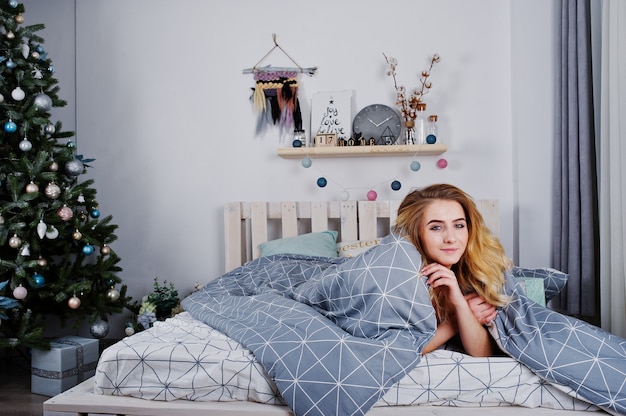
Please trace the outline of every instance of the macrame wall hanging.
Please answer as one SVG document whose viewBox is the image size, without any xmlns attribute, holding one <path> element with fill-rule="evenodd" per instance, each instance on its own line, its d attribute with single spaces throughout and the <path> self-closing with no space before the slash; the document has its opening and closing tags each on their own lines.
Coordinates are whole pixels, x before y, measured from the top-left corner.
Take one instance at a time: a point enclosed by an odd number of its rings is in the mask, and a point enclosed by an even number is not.
<svg viewBox="0 0 626 416">
<path fill-rule="evenodd" d="M 297 130 L 302 130 L 302 116 L 298 96 L 299 85 L 298 80 L 299 75 L 303 73 L 312 76 L 318 68 L 303 68 L 294 61 L 292 57 L 276 42 L 276 34 L 272 34 L 274 45 L 252 68 L 244 69 L 243 74 L 253 74 L 255 85 L 251 99 L 255 111 L 258 115 L 256 133 L 260 134 L 267 126 L 277 126 L 280 131 L 280 135 L 289 134 Z M 289 67 L 260 66 L 272 52 L 277 49 L 282 52 L 295 66 Z"/>
</svg>

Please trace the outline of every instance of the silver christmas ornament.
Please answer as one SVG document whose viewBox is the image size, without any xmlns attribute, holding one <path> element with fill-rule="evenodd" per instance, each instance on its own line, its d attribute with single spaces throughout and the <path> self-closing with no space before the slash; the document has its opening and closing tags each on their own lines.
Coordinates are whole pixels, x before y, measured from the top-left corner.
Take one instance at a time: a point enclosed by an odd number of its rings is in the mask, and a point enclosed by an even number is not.
<svg viewBox="0 0 626 416">
<path fill-rule="evenodd" d="M 32 148 L 32 143 L 26 138 L 24 138 L 18 145 L 19 149 L 24 152 L 27 152 L 31 150 Z"/>
<path fill-rule="evenodd" d="M 52 181 L 45 189 L 45 195 L 50 199 L 56 199 L 60 197 L 61 191 L 60 187 L 53 182 Z"/>
<path fill-rule="evenodd" d="M 55 239 L 59 236 L 59 232 L 52 224 L 46 232 L 45 235 L 48 239 Z"/>
<path fill-rule="evenodd" d="M 52 106 L 52 100 L 48 95 L 41 93 L 36 95 L 35 95 L 33 103 L 36 109 L 44 111 L 47 111 L 51 110 Z"/>
<path fill-rule="evenodd" d="M 19 101 L 23 100 L 25 97 L 25 93 L 20 87 L 16 87 L 12 92 L 11 95 L 14 100 Z"/>
<path fill-rule="evenodd" d="M 49 166 L 49 170 L 53 172 L 56 172 L 58 169 L 58 163 L 54 161 L 52 161 Z"/>
<path fill-rule="evenodd" d="M 42 221 L 41 219 L 37 226 L 37 231 L 38 235 L 42 240 L 46 235 L 47 229 L 47 225 Z"/>
<path fill-rule="evenodd" d="M 49 124 L 44 127 L 44 132 L 47 134 L 51 135 L 55 133 L 56 131 L 55 125 L 51 124 Z"/>
<path fill-rule="evenodd" d="M 79 175 L 83 172 L 84 168 L 84 167 L 83 163 L 79 160 L 77 159 L 73 159 L 65 164 L 65 171 L 68 176 L 74 177 Z"/>
<path fill-rule="evenodd" d="M 90 332 L 93 337 L 99 339 L 106 337 L 109 332 L 109 326 L 108 322 L 100 318 L 99 318 L 91 324 L 90 328 Z"/>
</svg>

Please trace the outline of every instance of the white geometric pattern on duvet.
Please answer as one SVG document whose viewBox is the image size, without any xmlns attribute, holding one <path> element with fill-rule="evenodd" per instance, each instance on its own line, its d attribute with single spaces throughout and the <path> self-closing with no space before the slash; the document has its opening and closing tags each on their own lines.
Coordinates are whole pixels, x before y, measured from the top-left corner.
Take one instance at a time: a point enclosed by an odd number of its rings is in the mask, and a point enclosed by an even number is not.
<svg viewBox="0 0 626 416">
<path fill-rule="evenodd" d="M 123 340 L 105 350 L 100 358 L 95 379 L 95 393 L 100 394 L 125 395 L 152 400 L 168 400 L 223 401 L 246 400 L 270 404 L 284 404 L 273 382 L 248 349 L 185 312 L 163 322 L 157 322 L 154 327 Z M 430 404 L 448 406 L 499 406 L 516 404 L 529 407 L 539 406 L 571 410 L 598 410 L 595 406 L 575 399 L 554 386 L 544 382 L 517 361 L 507 357 L 476 358 L 454 351 L 438 350 L 425 356 L 415 369 L 392 387 L 375 406 Z"/>
</svg>

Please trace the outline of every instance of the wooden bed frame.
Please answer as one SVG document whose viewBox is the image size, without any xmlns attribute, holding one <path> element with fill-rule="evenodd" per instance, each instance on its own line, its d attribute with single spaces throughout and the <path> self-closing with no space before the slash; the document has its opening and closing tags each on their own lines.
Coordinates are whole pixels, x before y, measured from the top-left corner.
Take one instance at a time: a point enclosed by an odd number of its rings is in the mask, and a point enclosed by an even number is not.
<svg viewBox="0 0 626 416">
<path fill-rule="evenodd" d="M 290 237 L 312 231 L 335 230 L 339 232 L 338 241 L 342 242 L 373 239 L 387 234 L 395 219 L 399 201 L 323 201 L 319 202 L 238 202 L 226 204 L 224 208 L 225 252 L 225 270 L 230 270 L 260 255 L 258 245 L 263 242 L 277 238 Z M 43 403 L 44 416 L 101 414 L 159 416 L 199 416 L 220 415 L 288 416 L 293 414 L 288 407 L 269 405 L 252 402 L 196 402 L 180 400 L 170 402 L 145 400 L 131 397 L 97 395 L 93 393 L 93 380 L 89 379 Z M 479 408 L 428 406 L 396 406 L 392 407 L 375 407 L 367 414 L 374 416 L 392 415 L 397 416 L 420 414 L 445 416 L 452 415 L 500 415 L 504 413 L 519 415 L 571 415 L 572 412 L 542 408 L 506 407 Z M 494 234 L 499 235 L 499 214 L 497 200 L 478 200 L 477 205 L 490 229 Z"/>
</svg>

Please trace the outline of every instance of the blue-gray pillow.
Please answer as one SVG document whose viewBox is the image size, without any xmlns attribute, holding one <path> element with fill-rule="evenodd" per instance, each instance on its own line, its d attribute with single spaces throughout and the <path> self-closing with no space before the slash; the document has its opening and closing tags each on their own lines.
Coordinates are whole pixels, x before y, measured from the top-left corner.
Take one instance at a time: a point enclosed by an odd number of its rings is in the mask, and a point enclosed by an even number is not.
<svg viewBox="0 0 626 416">
<path fill-rule="evenodd" d="M 298 236 L 279 239 L 269 241 L 260 244 L 259 248 L 261 252 L 261 256 L 268 256 L 278 254 L 289 254 L 324 257 L 337 257 L 337 241 L 338 231 L 324 231 L 322 232 L 315 232 L 304 234 Z"/>
</svg>

